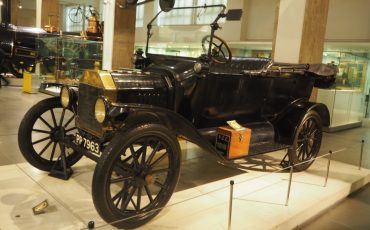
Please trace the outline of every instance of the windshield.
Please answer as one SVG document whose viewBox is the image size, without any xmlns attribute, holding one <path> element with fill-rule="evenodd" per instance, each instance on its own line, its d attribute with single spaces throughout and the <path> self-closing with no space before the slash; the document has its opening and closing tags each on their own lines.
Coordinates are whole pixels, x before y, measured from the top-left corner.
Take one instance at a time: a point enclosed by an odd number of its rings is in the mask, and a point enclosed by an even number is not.
<svg viewBox="0 0 370 230">
<path fill-rule="evenodd" d="M 221 5 L 207 5 L 196 7 L 177 7 L 168 12 L 160 11 L 152 20 L 148 25 L 150 33 L 148 37 L 148 41 L 146 53 L 157 54 L 164 54 L 174 56 L 192 57 L 196 58 L 203 54 L 208 52 L 208 43 L 203 48 L 202 43 L 202 39 L 207 36 L 211 35 L 212 30 L 211 25 L 216 20 L 221 23 L 223 19 L 218 20 L 218 16 L 220 13 L 224 13 L 226 6 L 219 4 Z"/>
</svg>

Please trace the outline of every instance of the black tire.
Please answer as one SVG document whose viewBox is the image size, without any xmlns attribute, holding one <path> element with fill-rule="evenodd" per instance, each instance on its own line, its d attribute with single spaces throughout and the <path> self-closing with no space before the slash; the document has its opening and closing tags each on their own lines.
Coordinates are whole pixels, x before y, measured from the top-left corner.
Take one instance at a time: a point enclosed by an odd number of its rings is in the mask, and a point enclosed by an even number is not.
<svg viewBox="0 0 370 230">
<path fill-rule="evenodd" d="M 167 203 L 172 195 L 179 178 L 181 152 L 179 144 L 175 136 L 166 127 L 156 124 L 147 124 L 133 128 L 121 133 L 117 134 L 105 149 L 101 158 L 98 162 L 94 172 L 92 186 L 92 195 L 95 207 L 102 218 L 109 223 L 116 222 L 112 224 L 119 228 L 129 229 L 138 227 L 146 223 L 156 216 Z M 159 163 L 168 165 L 168 167 L 158 166 Z"/>
<path fill-rule="evenodd" d="M 61 152 L 59 143 L 61 132 L 64 132 L 64 135 L 72 135 L 76 129 L 74 122 L 74 113 L 68 109 L 65 109 L 61 106 L 59 96 L 42 100 L 32 107 L 25 115 L 19 127 L 18 136 L 18 142 L 20 150 L 25 159 L 32 165 L 37 168 L 44 171 L 49 171 L 58 159 Z M 67 167 L 70 167 L 79 161 L 83 155 L 68 148 L 66 150 L 66 161 Z M 63 125 L 63 131 L 61 128 Z"/>
<path fill-rule="evenodd" d="M 290 165 L 293 165 L 295 171 L 303 171 L 310 167 L 314 160 L 318 154 L 320 149 L 322 137 L 322 124 L 320 116 L 314 111 L 308 111 L 303 118 L 296 131 L 293 145 L 288 151 Z M 301 163 L 306 162 L 308 163 Z"/>
</svg>

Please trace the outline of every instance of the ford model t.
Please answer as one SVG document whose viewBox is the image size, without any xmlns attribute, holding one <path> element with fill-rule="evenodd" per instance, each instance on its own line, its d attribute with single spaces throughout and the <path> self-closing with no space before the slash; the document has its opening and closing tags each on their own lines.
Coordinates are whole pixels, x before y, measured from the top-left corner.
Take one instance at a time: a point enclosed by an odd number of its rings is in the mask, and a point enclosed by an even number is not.
<svg viewBox="0 0 370 230">
<path fill-rule="evenodd" d="M 179 177 L 181 153 L 178 138 L 182 138 L 194 143 L 206 152 L 216 156 L 219 162 L 233 164 L 234 157 L 230 157 L 229 153 L 232 137 L 219 133 L 220 129 L 227 130 L 227 122 L 234 121 L 237 131 L 249 130 L 251 135 L 240 136 L 236 142 L 247 139 L 249 145 L 243 149 L 250 156 L 287 148 L 287 154 L 282 161 L 283 166 L 292 165 L 298 171 L 307 169 L 319 152 L 322 136 L 322 127 L 329 125 L 329 112 L 325 105 L 308 101 L 313 87 L 329 87 L 335 80 L 336 68 L 328 65 L 296 65 L 274 63 L 271 59 L 234 57 L 227 43 L 214 34 L 220 28 L 218 23 L 219 19 L 234 20 L 240 18 L 241 10 L 230 10 L 226 13 L 224 4 L 210 6 L 173 8 L 171 12 L 175 10 L 218 10 L 217 17 L 207 26 L 202 26 L 200 31 L 192 32 L 192 37 L 200 38 L 203 54 L 192 57 L 176 56 L 154 53 L 159 50 L 151 47 L 150 39 L 160 39 L 158 28 L 154 28 L 155 23 L 168 9 L 160 11 L 148 25 L 146 51 L 136 51 L 135 63 L 136 69 L 126 69 L 114 71 L 86 71 L 76 86 L 64 86 L 59 97 L 50 98 L 40 101 L 29 110 L 20 124 L 19 133 L 19 145 L 22 153 L 29 163 L 40 170 L 53 171 L 61 165 L 68 170 L 84 155 L 97 162 L 93 176 L 92 189 L 93 201 L 98 212 L 105 221 L 114 223 L 115 227 L 134 228 L 146 223 L 159 213 L 169 200 L 176 186 Z M 204 35 L 204 27 L 209 29 L 208 34 Z M 248 157 L 245 153 L 235 157 Z"/>
</svg>

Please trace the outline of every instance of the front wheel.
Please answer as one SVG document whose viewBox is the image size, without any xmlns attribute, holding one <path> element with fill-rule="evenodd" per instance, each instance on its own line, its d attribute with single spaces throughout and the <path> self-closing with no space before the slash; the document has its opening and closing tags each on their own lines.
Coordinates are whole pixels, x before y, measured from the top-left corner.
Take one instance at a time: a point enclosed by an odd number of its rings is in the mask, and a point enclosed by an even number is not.
<svg viewBox="0 0 370 230">
<path fill-rule="evenodd" d="M 305 115 L 301 121 L 296 131 L 293 145 L 288 151 L 289 160 L 290 164 L 294 166 L 294 171 L 303 171 L 310 167 L 317 155 L 320 149 L 322 137 L 322 125 L 320 116 L 314 111 L 308 111 Z"/>
<path fill-rule="evenodd" d="M 75 116 L 71 110 L 63 108 L 58 97 L 44 99 L 39 102 L 28 111 L 24 117 L 19 127 L 18 136 L 18 142 L 20 150 L 25 159 L 32 165 L 37 168 L 44 171 L 50 171 L 53 166 L 61 155 L 60 142 L 64 136 L 73 135 L 77 129 L 74 122 Z M 67 168 L 78 162 L 83 155 L 68 148 L 66 150 L 66 160 Z"/>
<path fill-rule="evenodd" d="M 172 133 L 164 126 L 155 124 L 148 124 L 139 126 L 117 135 L 106 148 L 94 171 L 92 186 L 92 192 L 94 204 L 101 217 L 108 223 L 115 222 L 113 225 L 120 228 L 136 228 L 148 222 L 159 213 L 169 200 L 176 186 L 179 177 L 181 152 L 178 141 Z"/>
</svg>

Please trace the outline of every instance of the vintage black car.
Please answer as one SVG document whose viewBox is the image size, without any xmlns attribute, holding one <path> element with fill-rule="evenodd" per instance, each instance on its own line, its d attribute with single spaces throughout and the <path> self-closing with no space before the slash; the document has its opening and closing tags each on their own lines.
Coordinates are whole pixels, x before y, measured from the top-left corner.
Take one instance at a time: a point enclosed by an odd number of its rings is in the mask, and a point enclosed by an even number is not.
<svg viewBox="0 0 370 230">
<path fill-rule="evenodd" d="M 19 78 L 23 77 L 23 72 L 25 71 L 34 72 L 35 68 L 35 64 L 37 56 L 36 45 L 36 38 L 40 38 L 52 35 L 41 29 L 30 27 L 25 27 L 15 26 L 11 24 L 5 23 L 0 23 L 0 52 L 4 53 L 7 60 L 0 60 L 3 65 L 1 68 L 10 72 L 15 76 Z"/>
<path fill-rule="evenodd" d="M 281 149 L 288 149 L 287 154 L 282 161 L 283 166 L 293 165 L 296 171 L 307 169 L 319 152 L 322 136 L 322 128 L 330 124 L 328 108 L 324 104 L 308 102 L 313 87 L 328 87 L 335 81 L 336 67 L 328 65 L 300 65 L 276 63 L 269 59 L 259 58 L 234 58 L 226 42 L 214 34 L 219 27 L 218 20 L 222 18 L 229 20 L 240 18 L 241 10 L 229 10 L 226 14 L 224 4 L 198 7 L 180 7 L 171 10 L 218 9 L 220 13 L 214 21 L 210 24 L 208 34 L 202 38 L 204 54 L 197 57 L 185 57 L 151 53 L 156 50 L 150 47 L 150 38 L 155 37 L 154 21 L 167 9 L 157 14 L 148 25 L 148 34 L 145 58 L 141 50 L 136 51 L 135 65 L 138 69 L 128 69 L 113 71 L 86 71 L 77 86 L 64 86 L 59 97 L 49 98 L 41 101 L 29 110 L 20 124 L 19 133 L 19 146 L 22 153 L 29 163 L 38 169 L 68 177 L 72 166 L 84 155 L 97 162 L 93 177 L 92 188 L 93 201 L 98 212 L 104 220 L 122 228 L 134 228 L 146 223 L 159 213 L 169 200 L 176 186 L 179 177 L 181 153 L 178 138 L 185 139 L 196 144 L 222 164 L 239 166 L 215 148 L 216 136 L 218 127 L 227 125 L 227 121 L 236 120 L 239 124 L 252 130 L 248 157 Z"/>
<path fill-rule="evenodd" d="M 55 58 L 58 54 L 51 52 L 42 39 L 48 37 L 59 37 L 60 33 L 50 33 L 40 28 L 16 26 L 8 23 L 0 23 L 0 52 L 5 55 L 5 60 L 0 60 L 0 69 L 4 72 L 9 72 L 18 78 L 22 78 L 25 71 L 30 72 L 34 72 L 35 70 L 36 62 L 42 62 L 46 72 L 55 73 Z M 63 32 L 63 36 L 67 38 L 70 37 L 80 39 L 80 34 L 75 32 Z M 85 39 L 96 41 L 101 41 L 102 37 L 98 34 L 90 34 Z M 80 66 L 82 68 L 88 67 L 93 68 L 94 64 L 94 61 L 86 62 L 81 61 Z M 63 65 L 66 60 L 61 60 L 58 65 Z"/>
</svg>

